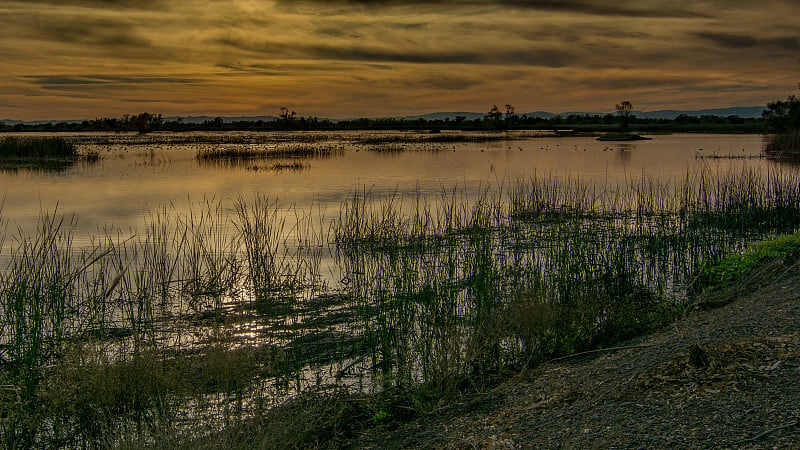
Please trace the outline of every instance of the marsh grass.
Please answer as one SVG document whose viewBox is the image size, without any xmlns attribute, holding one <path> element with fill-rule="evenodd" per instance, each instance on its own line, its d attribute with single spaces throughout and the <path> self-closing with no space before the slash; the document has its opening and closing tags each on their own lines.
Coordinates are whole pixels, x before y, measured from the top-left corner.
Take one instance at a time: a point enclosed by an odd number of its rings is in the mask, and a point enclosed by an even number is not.
<svg viewBox="0 0 800 450">
<path fill-rule="evenodd" d="M 216 199 L 205 199 L 180 215 L 168 206 L 150 211 L 143 229 L 131 236 L 109 230 L 86 249 L 73 248 L 73 220 L 43 213 L 37 230 L 7 236 L 3 254 L 10 263 L 1 273 L 0 336 L 0 438 L 6 448 L 45 447 L 286 447 L 341 443 L 359 428 L 414 417 L 467 389 L 485 389 L 505 371 L 530 366 L 553 357 L 609 345 L 663 326 L 679 315 L 701 288 L 728 281 L 715 278 L 718 268 L 745 266 L 725 260 L 751 243 L 796 231 L 800 225 L 800 181 L 793 171 L 712 172 L 705 169 L 679 180 L 630 179 L 611 186 L 555 176 L 541 176 L 467 189 L 443 189 L 435 196 L 355 189 L 330 220 L 320 210 L 302 211 L 263 194 L 237 198 L 229 209 Z M 780 240 L 753 248 L 749 261 L 786 248 Z"/>
<path fill-rule="evenodd" d="M 99 162 L 99 153 L 94 151 L 87 151 L 79 154 L 77 147 L 72 141 L 58 137 L 21 137 L 11 136 L 0 139 L 0 171 L 15 172 L 22 170 L 41 171 L 62 171 L 72 167 L 78 160 L 90 164 Z"/>
<path fill-rule="evenodd" d="M 10 158 L 21 159 L 61 159 L 76 158 L 78 155 L 75 145 L 63 138 L 53 137 L 5 137 L 0 142 L 0 158 L 6 159 Z"/>
<path fill-rule="evenodd" d="M 794 131 L 786 133 L 770 135 L 764 147 L 764 153 L 767 157 L 772 158 L 788 160 L 797 160 L 800 156 L 800 131 Z"/>
</svg>

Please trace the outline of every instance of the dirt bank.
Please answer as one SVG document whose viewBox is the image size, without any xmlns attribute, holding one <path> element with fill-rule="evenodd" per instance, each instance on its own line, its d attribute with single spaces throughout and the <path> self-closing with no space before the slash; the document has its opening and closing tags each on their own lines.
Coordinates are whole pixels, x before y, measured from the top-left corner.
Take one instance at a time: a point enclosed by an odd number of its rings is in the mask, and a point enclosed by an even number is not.
<svg viewBox="0 0 800 450">
<path fill-rule="evenodd" d="M 415 421 L 393 429 L 372 430 L 351 444 L 358 448 L 770 448 L 797 448 L 800 444 L 800 267 L 783 267 L 777 261 L 726 293 L 703 296 L 704 304 L 726 305 L 704 310 L 698 307 L 677 323 L 657 333 L 620 344 L 621 348 L 551 362 L 517 375 L 491 391 L 442 408 Z"/>
</svg>

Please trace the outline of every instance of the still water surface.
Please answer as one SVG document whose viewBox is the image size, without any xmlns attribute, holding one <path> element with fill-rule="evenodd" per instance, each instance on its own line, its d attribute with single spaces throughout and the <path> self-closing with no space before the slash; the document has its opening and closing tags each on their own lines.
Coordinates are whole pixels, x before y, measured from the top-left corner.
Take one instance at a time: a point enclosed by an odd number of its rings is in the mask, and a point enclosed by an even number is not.
<svg viewBox="0 0 800 450">
<path fill-rule="evenodd" d="M 239 196 L 248 197 L 260 192 L 278 200 L 279 204 L 305 211 L 313 208 L 329 216 L 337 216 L 340 204 L 356 189 L 369 189 L 378 197 L 395 193 L 411 197 L 418 191 L 424 195 L 435 196 L 443 189 L 473 192 L 485 186 L 528 178 L 534 175 L 568 177 L 600 183 L 614 183 L 643 176 L 665 179 L 679 178 L 703 165 L 715 170 L 735 169 L 743 165 L 766 167 L 774 163 L 758 159 L 763 144 L 761 135 L 729 135 L 689 134 L 654 135 L 650 141 L 624 142 L 600 142 L 591 137 L 534 137 L 509 134 L 509 140 L 484 142 L 421 143 L 378 145 L 364 143 L 365 132 L 324 134 L 216 133 L 130 135 L 122 134 L 79 134 L 65 137 L 77 141 L 80 151 L 97 151 L 101 157 L 98 163 L 80 163 L 60 172 L 0 171 L 0 187 L 5 198 L 2 213 L 12 228 L 31 229 L 43 211 L 76 216 L 76 240 L 104 229 L 130 231 L 142 226 L 148 211 L 167 205 L 179 212 L 194 202 L 213 199 L 229 206 Z M 330 157 L 303 159 L 301 168 L 276 170 L 268 167 L 275 162 L 206 163 L 198 161 L 197 154 L 202 149 L 217 146 L 246 146 L 256 142 L 279 146 L 292 144 L 288 140 L 312 142 L 305 145 L 323 145 L 340 150 Z M 366 135 L 379 138 L 402 136 L 415 140 L 425 135 L 375 132 Z"/>
</svg>

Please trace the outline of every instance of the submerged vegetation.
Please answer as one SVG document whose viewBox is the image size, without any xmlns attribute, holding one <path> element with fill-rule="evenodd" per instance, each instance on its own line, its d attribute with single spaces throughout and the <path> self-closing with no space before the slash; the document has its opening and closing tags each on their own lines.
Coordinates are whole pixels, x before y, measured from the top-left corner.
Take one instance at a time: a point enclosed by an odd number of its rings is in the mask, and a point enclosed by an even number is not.
<svg viewBox="0 0 800 450">
<path fill-rule="evenodd" d="M 744 170 L 740 172 L 696 172 L 666 183 L 643 177 L 610 186 L 554 176 L 503 181 L 475 192 L 443 188 L 438 196 L 379 195 L 365 188 L 353 191 L 334 217 L 284 206 L 268 196 L 240 197 L 230 206 L 209 199 L 180 215 L 168 208 L 152 210 L 145 228 L 132 236 L 108 230 L 80 249 L 72 242 L 74 219 L 43 212 L 35 233 L 3 233 L 0 280 L 0 441 L 5 448 L 60 447 L 287 448 L 342 443 L 361 428 L 414 416 L 465 390 L 485 388 L 506 370 L 531 366 L 550 358 L 608 345 L 667 324 L 684 310 L 699 287 L 726 283 L 738 269 L 765 255 L 797 253 L 797 234 L 747 249 L 749 244 L 800 229 L 800 179 L 795 172 Z"/>
<path fill-rule="evenodd" d="M 197 159 L 204 162 L 217 161 L 236 161 L 258 159 L 283 159 L 324 158 L 333 156 L 343 154 L 343 149 L 338 147 L 319 145 L 280 145 L 266 143 L 268 144 L 251 144 L 247 146 L 238 145 L 226 146 L 222 145 L 214 147 L 204 148 L 197 153 Z"/>
</svg>

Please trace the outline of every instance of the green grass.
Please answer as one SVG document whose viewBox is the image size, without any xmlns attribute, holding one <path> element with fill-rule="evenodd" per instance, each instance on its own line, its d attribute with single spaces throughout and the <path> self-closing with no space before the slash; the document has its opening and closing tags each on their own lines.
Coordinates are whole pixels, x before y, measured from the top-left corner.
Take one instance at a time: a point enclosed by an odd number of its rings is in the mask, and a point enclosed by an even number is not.
<svg viewBox="0 0 800 450">
<path fill-rule="evenodd" d="M 790 265 L 800 257 L 800 233 L 795 233 L 756 243 L 748 246 L 742 251 L 724 257 L 718 261 L 706 263 L 701 267 L 698 280 L 698 287 L 705 290 L 715 290 L 724 289 L 737 282 L 769 260 L 781 260 L 784 265 Z"/>
</svg>

